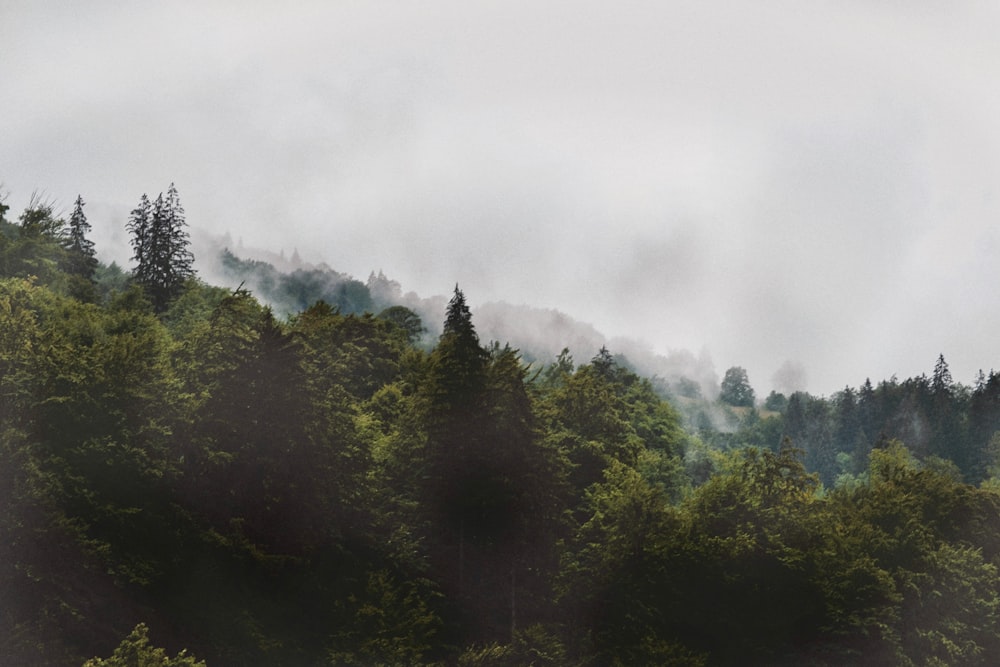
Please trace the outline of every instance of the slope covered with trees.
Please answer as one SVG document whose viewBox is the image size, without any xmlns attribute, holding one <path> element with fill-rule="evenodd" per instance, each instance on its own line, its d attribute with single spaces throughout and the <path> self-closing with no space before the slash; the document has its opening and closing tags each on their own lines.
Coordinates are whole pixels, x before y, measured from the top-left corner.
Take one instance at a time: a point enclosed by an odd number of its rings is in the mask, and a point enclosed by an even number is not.
<svg viewBox="0 0 1000 667">
<path fill-rule="evenodd" d="M 732 428 L 697 422 L 697 388 L 669 387 L 642 377 L 604 347 L 580 365 L 566 352 L 550 363 L 529 365 L 508 344 L 481 340 L 464 293 L 456 286 L 433 344 L 415 345 L 425 327 L 415 313 L 400 305 L 350 308 L 318 299 L 281 318 L 248 291 L 216 288 L 197 280 L 181 233 L 172 252 L 152 252 L 153 219 L 181 220 L 174 188 L 154 215 L 139 205 L 130 223 L 137 265 L 131 272 L 95 263 L 80 199 L 68 224 L 37 200 L 14 222 L 0 205 L 0 656 L 13 665 L 231 665 L 503 665 L 988 664 L 1000 651 L 1000 487 L 997 477 L 997 375 L 991 374 L 970 390 L 953 383 L 942 358 L 931 380 L 889 381 L 825 399 L 796 394 L 758 413 L 743 370 L 727 373 L 728 405 L 715 405 Z"/>
</svg>

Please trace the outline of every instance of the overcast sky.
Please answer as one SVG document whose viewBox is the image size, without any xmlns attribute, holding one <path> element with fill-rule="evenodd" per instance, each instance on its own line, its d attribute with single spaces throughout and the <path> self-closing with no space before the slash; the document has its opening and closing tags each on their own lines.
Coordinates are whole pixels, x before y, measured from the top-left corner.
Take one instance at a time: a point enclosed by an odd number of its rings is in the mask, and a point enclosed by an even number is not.
<svg viewBox="0 0 1000 667">
<path fill-rule="evenodd" d="M 978 368 L 1000 367 L 1000 21 L 996 2 L 880 1 L 437 2 L 43 2 L 0 0 L 0 181 L 15 215 L 37 189 L 68 210 L 79 192 L 104 259 L 127 260 L 123 225 L 142 192 L 154 196 L 176 182 L 191 229 L 231 234 L 248 245 L 283 248 L 361 278 L 379 269 L 421 295 L 446 294 L 459 282 L 473 307 L 494 299 L 560 309 L 610 335 L 641 338 L 660 351 L 707 348 L 720 375 L 730 365 L 743 365 L 760 395 L 772 389 L 781 368 L 804 369 L 807 389 L 824 395 L 865 380 L 928 373 L 943 352 L 957 381 L 971 383 Z"/>
</svg>

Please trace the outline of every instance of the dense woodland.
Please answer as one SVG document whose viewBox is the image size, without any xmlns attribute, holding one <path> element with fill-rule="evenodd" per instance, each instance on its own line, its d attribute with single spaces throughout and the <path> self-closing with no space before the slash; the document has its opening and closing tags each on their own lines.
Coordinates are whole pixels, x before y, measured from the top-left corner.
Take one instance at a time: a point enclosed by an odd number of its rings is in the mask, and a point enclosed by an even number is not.
<svg viewBox="0 0 1000 667">
<path fill-rule="evenodd" d="M 36 198 L 17 219 L 0 203 L 0 653 L 4 665 L 158 665 L 986 665 L 1000 653 L 1000 377 L 986 374 L 971 388 L 954 382 L 942 356 L 930 376 L 849 387 L 829 398 L 772 393 L 758 402 L 743 369 L 728 369 L 716 397 L 686 379 L 645 378 L 604 347 L 580 363 L 569 356 L 529 364 L 505 342 L 481 341 L 464 295 L 456 286 L 438 335 L 428 342 L 426 322 L 405 305 L 386 305 L 365 283 L 294 276 L 229 254 L 229 270 L 270 276 L 270 285 L 299 299 L 299 311 L 279 317 L 250 290 L 213 287 L 197 278 L 178 192 L 172 185 L 165 196 L 142 198 L 128 220 L 135 265 L 128 270 L 98 262 L 81 198 L 67 222 Z"/>
</svg>

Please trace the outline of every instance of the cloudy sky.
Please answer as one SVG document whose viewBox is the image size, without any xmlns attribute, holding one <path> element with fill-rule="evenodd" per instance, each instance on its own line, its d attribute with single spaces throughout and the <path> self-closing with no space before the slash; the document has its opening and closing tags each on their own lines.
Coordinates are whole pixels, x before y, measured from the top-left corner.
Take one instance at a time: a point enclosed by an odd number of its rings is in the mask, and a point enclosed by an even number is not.
<svg viewBox="0 0 1000 667">
<path fill-rule="evenodd" d="M 498 300 L 560 309 L 612 336 L 639 337 L 661 351 L 707 349 L 719 373 L 732 364 L 745 366 L 760 395 L 791 369 L 804 369 L 807 389 L 824 395 L 864 380 L 929 373 L 943 352 L 956 379 L 971 384 L 978 369 L 1000 368 L 1000 84 L 1000 10 L 994 2 L 895 1 L 787 2 L 398 1 L 278 2 L 44 2 L 0 0 L 0 182 L 15 213 L 39 190 L 68 210 L 80 192 L 104 259 L 127 260 L 123 224 L 139 197 L 177 183 L 192 231 L 229 232 L 249 245 L 281 248 L 362 278 L 378 268 L 421 295 L 443 294 L 459 282 L 472 305 Z"/>
</svg>

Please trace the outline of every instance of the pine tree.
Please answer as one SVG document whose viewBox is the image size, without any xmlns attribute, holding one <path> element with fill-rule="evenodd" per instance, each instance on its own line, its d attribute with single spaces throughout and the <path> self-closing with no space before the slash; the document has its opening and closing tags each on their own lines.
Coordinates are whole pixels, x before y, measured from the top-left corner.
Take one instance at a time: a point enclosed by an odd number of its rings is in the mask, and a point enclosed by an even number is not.
<svg viewBox="0 0 1000 667">
<path fill-rule="evenodd" d="M 175 186 L 172 182 L 167 193 L 167 198 L 165 212 L 165 228 L 169 258 L 169 265 L 177 281 L 178 286 L 195 275 L 193 267 L 194 258 L 189 249 L 190 241 L 186 226 L 185 213 Z"/>
<path fill-rule="evenodd" d="M 125 227 L 132 235 L 131 243 L 133 250 L 133 258 L 138 264 L 132 275 L 141 284 L 146 284 L 151 279 L 151 265 L 147 258 L 149 252 L 150 240 L 149 242 L 152 212 L 151 205 L 146 194 L 143 194 L 137 207 L 131 211 L 129 221 Z"/>
<path fill-rule="evenodd" d="M 194 276 L 193 255 L 188 249 L 189 241 L 184 214 L 176 187 L 172 182 L 164 200 L 162 192 L 151 206 L 147 197 L 143 194 L 138 208 L 133 210 L 128 227 L 132 234 L 133 257 L 138 264 L 134 272 L 135 279 L 147 290 L 158 313 L 164 311 L 171 300 L 177 296 L 187 280 Z"/>
<path fill-rule="evenodd" d="M 84 202 L 82 196 L 78 196 L 69 223 L 69 233 L 67 247 L 69 254 L 68 262 L 70 273 L 91 280 L 98 264 L 95 251 L 94 244 L 86 235 L 91 231 L 91 227 L 83 211 Z"/>
<path fill-rule="evenodd" d="M 931 384 L 932 390 L 935 395 L 947 395 L 950 397 L 952 390 L 953 380 L 947 363 L 942 353 L 940 354 L 935 366 Z"/>
<path fill-rule="evenodd" d="M 481 346 L 463 293 L 456 285 L 453 297 L 448 304 L 443 331 L 433 357 L 434 362 L 432 383 L 436 388 L 436 409 L 444 413 L 450 429 L 458 422 L 464 422 L 481 408 L 480 402 L 484 388 L 486 367 L 489 355 Z"/>
</svg>

